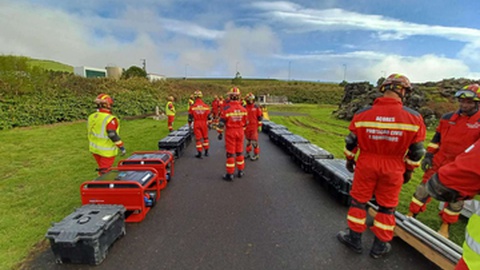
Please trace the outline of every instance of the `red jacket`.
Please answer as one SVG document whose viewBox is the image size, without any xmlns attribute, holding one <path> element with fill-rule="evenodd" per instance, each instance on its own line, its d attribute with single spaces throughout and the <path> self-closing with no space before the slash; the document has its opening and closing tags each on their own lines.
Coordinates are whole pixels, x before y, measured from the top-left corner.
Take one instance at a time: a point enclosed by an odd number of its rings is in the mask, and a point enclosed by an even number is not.
<svg viewBox="0 0 480 270">
<path fill-rule="evenodd" d="M 214 99 L 211 104 L 212 109 L 212 113 L 215 115 L 219 114 L 218 113 L 219 107 L 219 101 L 218 99 Z"/>
<path fill-rule="evenodd" d="M 357 136 L 358 146 L 360 149 L 360 156 L 365 154 L 369 155 L 372 154 L 380 156 L 398 157 L 400 159 L 404 159 L 406 153 L 410 145 L 424 141 L 426 132 L 426 128 L 424 124 L 422 116 L 417 112 L 407 107 L 403 106 L 401 101 L 392 98 L 380 97 L 375 100 L 373 105 L 356 113 L 349 127 L 350 131 Z M 419 166 L 419 162 L 415 164 L 407 164 L 407 169 L 411 170 Z"/>
<path fill-rule="evenodd" d="M 243 129 L 247 124 L 247 111 L 239 102 L 235 100 L 230 100 L 223 109 L 220 121 L 225 126 L 227 131 L 235 129 Z"/>
<path fill-rule="evenodd" d="M 197 98 L 194 103 L 190 106 L 189 113 L 189 122 L 191 122 L 191 118 L 194 122 L 194 125 L 207 125 L 207 121 L 210 113 L 210 107 L 206 104 L 205 104 L 203 100 L 199 98 Z"/>
<path fill-rule="evenodd" d="M 480 193 L 480 167 L 478 164 L 480 157 L 480 139 L 469 147 L 461 154 L 456 157 L 455 161 L 442 167 L 438 171 L 439 179 L 442 184 L 459 192 L 461 196 L 466 196 L 471 198 Z"/>
<path fill-rule="evenodd" d="M 261 126 L 261 122 L 263 117 L 262 109 L 258 105 L 254 103 L 250 104 L 247 103 L 246 107 L 245 107 L 247 111 L 247 118 L 248 124 L 246 130 L 256 130 Z"/>
<path fill-rule="evenodd" d="M 480 138 L 480 111 L 471 116 L 462 115 L 458 112 L 451 112 L 443 115 L 436 129 L 436 133 L 428 145 L 427 150 L 430 153 L 434 154 L 434 163 L 439 167 L 445 164 L 452 162 L 456 156 L 463 152 L 466 148 L 472 144 Z"/>
</svg>

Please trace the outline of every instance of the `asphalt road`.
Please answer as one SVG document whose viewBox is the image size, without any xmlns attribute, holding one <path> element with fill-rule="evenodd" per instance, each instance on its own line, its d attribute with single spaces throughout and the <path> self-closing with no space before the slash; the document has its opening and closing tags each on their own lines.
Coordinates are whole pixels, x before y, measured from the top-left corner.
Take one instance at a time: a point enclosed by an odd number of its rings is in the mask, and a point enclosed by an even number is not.
<svg viewBox="0 0 480 270">
<path fill-rule="evenodd" d="M 369 230 L 363 236 L 364 253 L 359 255 L 342 245 L 335 236 L 338 231 L 346 228 L 346 215 L 348 208 L 337 203 L 310 174 L 303 172 L 284 151 L 272 143 L 264 133 L 260 134 L 261 158 L 257 161 L 246 161 L 246 175 L 231 182 L 221 180 L 225 165 L 224 141 L 218 141 L 212 130 L 210 134 L 211 156 L 201 159 L 194 158 L 195 146 L 192 142 L 175 164 L 175 176 L 162 193 L 161 198 L 143 222 L 136 224 L 127 224 L 127 234 L 113 245 L 103 263 L 98 266 L 67 264 L 55 265 L 53 253 L 48 249 L 40 253 L 30 264 L 30 269 L 217 269 L 380 269 L 440 269 L 418 252 L 398 238 L 392 241 L 393 251 L 385 258 L 374 260 L 368 255 L 374 236 Z"/>
</svg>

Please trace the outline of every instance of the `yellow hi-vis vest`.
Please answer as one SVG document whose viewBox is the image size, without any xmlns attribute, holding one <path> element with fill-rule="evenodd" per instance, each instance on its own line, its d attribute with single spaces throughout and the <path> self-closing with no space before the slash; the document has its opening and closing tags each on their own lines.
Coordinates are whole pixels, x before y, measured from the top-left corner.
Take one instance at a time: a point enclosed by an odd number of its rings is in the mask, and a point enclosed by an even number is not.
<svg viewBox="0 0 480 270">
<path fill-rule="evenodd" d="M 118 148 L 112 140 L 108 136 L 106 128 L 108 123 L 113 119 L 117 119 L 118 127 L 116 131 L 119 136 L 120 126 L 117 118 L 110 114 L 103 112 L 95 112 L 89 116 L 87 126 L 88 130 L 89 148 L 90 152 L 106 157 L 112 157 L 118 155 Z"/>
<path fill-rule="evenodd" d="M 469 219 L 466 229 L 465 241 L 463 245 L 463 258 L 469 269 L 480 269 L 480 205 L 477 200 L 475 207 L 475 213 L 473 213 Z"/>
<path fill-rule="evenodd" d="M 167 102 L 165 110 L 167 116 L 170 116 L 175 115 L 175 109 L 173 104 L 174 103 L 170 101 L 168 102 Z M 172 110 L 169 109 L 171 103 L 172 107 Z"/>
</svg>

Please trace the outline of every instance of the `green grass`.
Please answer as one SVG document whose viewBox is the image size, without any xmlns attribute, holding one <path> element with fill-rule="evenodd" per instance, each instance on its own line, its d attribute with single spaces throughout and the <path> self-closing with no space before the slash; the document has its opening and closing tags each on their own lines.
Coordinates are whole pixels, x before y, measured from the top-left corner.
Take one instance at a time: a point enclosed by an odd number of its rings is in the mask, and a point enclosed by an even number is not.
<svg viewBox="0 0 480 270">
<path fill-rule="evenodd" d="M 96 164 L 88 149 L 86 134 L 86 122 L 79 122 L 0 131 L 0 152 L 3 156 L 0 160 L 0 189 L 2 193 L 0 199 L 0 269 L 9 269 L 17 267 L 39 243 L 45 243 L 45 234 L 52 222 L 58 222 L 81 205 L 79 187 L 81 183 L 96 177 Z M 286 125 L 292 132 L 301 135 L 334 154 L 338 158 L 343 158 L 344 137 L 348 132 L 348 122 L 335 119 L 331 115 L 336 106 L 300 105 L 269 107 L 272 121 Z M 142 119 L 140 120 L 121 120 L 121 136 L 129 155 L 132 151 L 148 150 L 157 150 L 157 141 L 167 135 L 167 125 L 165 120 Z M 417 170 L 411 183 L 405 185 L 401 195 L 401 202 L 397 210 L 405 213 L 413 191 L 421 179 L 421 171 Z M 439 226 L 440 220 L 437 214 L 438 203 L 431 203 L 427 212 L 419 216 L 420 220 L 435 229 Z M 451 239 L 459 245 L 463 240 L 465 221 L 461 221 L 451 227 Z M 301 116 L 274 116 L 275 111 L 285 111 L 298 112 Z M 186 113 L 181 113 L 175 122 L 174 129 L 186 123 Z M 427 137 L 431 138 L 432 132 Z"/>
<path fill-rule="evenodd" d="M 53 61 L 49 60 L 30 59 L 26 62 L 31 66 L 34 67 L 39 67 L 46 70 L 59 71 L 61 71 L 73 73 L 73 67 L 68 65 Z"/>
<path fill-rule="evenodd" d="M 81 183 L 97 176 L 95 170 L 96 164 L 88 149 L 88 142 L 86 136 L 86 122 L 73 123 L 0 131 L 0 151 L 2 155 L 0 162 L 0 189 L 2 193 L 0 201 L 0 269 L 12 269 L 28 255 L 38 242 L 43 240 L 46 232 L 52 222 L 58 222 L 75 209 L 81 205 L 79 187 Z M 134 151 L 158 149 L 157 141 L 167 135 L 167 126 L 166 121 L 156 121 L 152 119 L 143 119 L 131 121 L 121 120 L 121 136 L 125 144 L 128 154 Z M 174 126 L 176 128 L 186 123 L 186 116 L 178 117 Z"/>
</svg>

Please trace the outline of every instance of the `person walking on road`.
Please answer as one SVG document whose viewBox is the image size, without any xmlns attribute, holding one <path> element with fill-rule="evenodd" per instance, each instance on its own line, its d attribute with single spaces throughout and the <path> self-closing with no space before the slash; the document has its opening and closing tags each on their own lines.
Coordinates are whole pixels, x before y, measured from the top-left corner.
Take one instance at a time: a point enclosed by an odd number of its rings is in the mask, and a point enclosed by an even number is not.
<svg viewBox="0 0 480 270">
<path fill-rule="evenodd" d="M 246 153 L 245 158 L 247 159 L 249 158 L 253 161 L 258 160 L 260 151 L 258 140 L 258 130 L 262 125 L 263 114 L 261 108 L 255 102 L 255 95 L 252 93 L 248 93 L 245 98 L 247 103 L 245 107 L 247 111 L 247 118 L 248 124 L 245 131 L 245 136 L 247 141 L 246 146 Z M 251 157 L 250 154 L 253 147 L 253 154 Z"/>
<path fill-rule="evenodd" d="M 188 122 L 191 127 L 193 121 L 193 132 L 195 137 L 196 143 L 197 155 L 194 157 L 202 158 L 202 151 L 205 150 L 204 155 L 208 156 L 209 145 L 208 132 L 208 126 L 207 121 L 209 121 L 211 116 L 210 113 L 210 109 L 208 105 L 204 103 L 202 99 L 203 95 L 200 90 L 195 90 L 194 95 L 195 101 L 189 110 Z"/>
<path fill-rule="evenodd" d="M 97 111 L 91 114 L 88 118 L 87 127 L 88 131 L 89 149 L 96 161 L 98 166 L 97 170 L 99 175 L 104 174 L 113 164 L 119 149 L 122 156 L 126 154 L 126 150 L 122 141 L 119 135 L 120 125 L 118 118 L 112 114 L 112 107 L 114 103 L 113 99 L 107 94 L 99 94 L 94 101 L 97 105 Z"/>
<path fill-rule="evenodd" d="M 168 128 L 169 132 L 172 132 L 173 130 L 173 125 L 175 117 L 176 112 L 174 104 L 173 105 L 174 97 L 172 96 L 168 96 L 167 98 L 167 102 L 165 110 L 167 117 Z"/>
<path fill-rule="evenodd" d="M 472 199 L 480 194 L 480 166 L 478 166 L 478 160 L 480 160 L 480 139 L 457 156 L 454 161 L 439 168 L 437 172 L 427 181 L 426 188 L 427 193 L 432 197 L 440 201 L 454 203 L 460 200 Z M 476 201 L 474 211 L 470 217 L 465 232 L 465 240 L 463 244 L 463 253 L 461 258 L 457 264 L 454 270 L 473 270 L 480 269 L 480 203 Z"/>
<path fill-rule="evenodd" d="M 410 180 L 414 169 L 420 165 L 420 161 L 425 151 L 423 144 L 426 130 L 422 116 L 417 112 L 404 106 L 402 102 L 406 94 L 412 91 L 411 83 L 406 76 L 398 74 L 391 74 L 383 83 L 379 89 L 384 95 L 376 99 L 373 105 L 357 112 L 354 116 L 349 127 L 350 133 L 345 139 L 346 168 L 351 172 L 355 172 L 352 187 L 350 193 L 352 200 L 347 216 L 348 229 L 337 234 L 337 239 L 357 253 L 362 253 L 363 249 L 361 238 L 363 232 L 367 229 L 366 222 L 366 204 L 374 195 L 379 208 L 371 229 L 376 236 L 370 251 L 370 256 L 376 259 L 386 255 L 391 249 L 390 241 L 392 240 L 395 224 L 394 210 L 397 205 L 402 185 Z M 358 148 L 360 152 L 356 163 L 354 159 Z"/>
<path fill-rule="evenodd" d="M 224 180 L 231 181 L 234 179 L 235 167 L 237 167 L 237 177 L 241 178 L 244 174 L 244 170 L 245 166 L 243 153 L 244 143 L 244 130 L 247 124 L 247 110 L 239 103 L 240 91 L 237 87 L 232 87 L 228 93 L 229 99 L 230 100 L 225 106 L 222 112 L 217 130 L 218 134 L 218 139 L 222 141 L 223 135 L 223 131 L 225 127 L 226 167 L 226 173 L 223 177 Z"/>
<path fill-rule="evenodd" d="M 421 168 L 425 172 L 423 176 L 422 181 L 417 187 L 410 204 L 408 216 L 416 217 L 420 212 L 424 212 L 431 199 L 425 188 L 426 183 L 437 170 L 447 164 L 454 161 L 455 157 L 480 138 L 480 112 L 478 107 L 480 100 L 480 86 L 477 84 L 472 84 L 464 87 L 454 94 L 459 103 L 459 109 L 454 112 L 450 112 L 443 115 L 432 139 L 427 148 L 427 152 L 422 161 Z M 445 237 L 449 239 L 449 225 L 457 222 L 464 203 L 464 200 L 458 200 L 452 203 L 446 202 L 440 213 L 442 219 L 442 223 L 438 232 Z"/>
<path fill-rule="evenodd" d="M 212 123 L 211 127 L 215 129 L 218 124 L 219 116 L 218 118 L 219 112 L 219 99 L 218 95 L 214 95 L 214 98 L 211 104 L 212 116 Z"/>
</svg>

